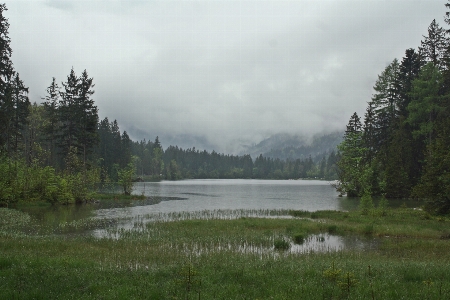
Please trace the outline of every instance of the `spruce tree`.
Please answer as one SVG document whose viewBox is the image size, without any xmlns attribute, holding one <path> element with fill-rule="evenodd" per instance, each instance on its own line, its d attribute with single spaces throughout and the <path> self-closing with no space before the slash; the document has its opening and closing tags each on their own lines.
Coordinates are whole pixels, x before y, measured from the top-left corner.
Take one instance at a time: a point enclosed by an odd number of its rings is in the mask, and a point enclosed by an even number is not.
<svg viewBox="0 0 450 300">
<path fill-rule="evenodd" d="M 59 105 L 59 120 L 60 124 L 59 139 L 58 145 L 64 158 L 67 157 L 72 150 L 70 148 L 76 148 L 79 152 L 78 145 L 79 147 L 78 135 L 80 128 L 78 127 L 78 123 L 80 116 L 77 105 L 78 104 L 77 99 L 80 86 L 80 80 L 76 75 L 74 69 L 72 68 L 70 73 L 67 77 L 67 81 L 62 83 L 63 87 L 63 91 L 60 93 L 61 97 Z"/>
<path fill-rule="evenodd" d="M 419 49 L 420 56 L 424 64 L 431 62 L 437 67 L 442 70 L 444 66 L 444 61 L 445 53 L 448 42 L 447 34 L 445 30 L 437 23 L 435 19 L 431 22 L 428 28 L 428 36 L 423 36 L 424 38 Z"/>
<path fill-rule="evenodd" d="M 94 103 L 93 99 L 90 98 L 95 92 L 91 89 L 95 86 L 93 83 L 93 78 L 89 78 L 86 69 L 84 71 L 79 79 L 79 83 L 78 94 L 76 98 L 78 114 L 79 115 L 78 124 L 78 142 L 82 152 L 83 162 L 84 168 L 86 168 L 86 163 L 87 157 L 93 150 L 95 145 L 98 143 L 99 139 L 97 130 L 98 118 L 98 110 Z"/>
<path fill-rule="evenodd" d="M 340 158 L 337 164 L 339 181 L 338 191 L 350 197 L 359 196 L 362 194 L 364 188 L 364 184 L 361 179 L 364 171 L 363 159 L 365 155 L 366 149 L 364 146 L 362 136 L 362 127 L 359 116 L 355 112 L 350 119 L 345 133 L 343 142 L 337 146 L 338 147 Z"/>
<path fill-rule="evenodd" d="M 43 129 L 45 142 L 47 151 L 50 153 L 49 158 L 49 164 L 56 168 L 57 166 L 56 157 L 57 153 L 56 146 L 57 139 L 60 123 L 59 113 L 60 93 L 60 88 L 56 82 L 55 76 L 53 77 L 50 86 L 46 90 L 47 94 L 43 100 L 44 114 L 45 118 L 47 121 Z"/>
</svg>

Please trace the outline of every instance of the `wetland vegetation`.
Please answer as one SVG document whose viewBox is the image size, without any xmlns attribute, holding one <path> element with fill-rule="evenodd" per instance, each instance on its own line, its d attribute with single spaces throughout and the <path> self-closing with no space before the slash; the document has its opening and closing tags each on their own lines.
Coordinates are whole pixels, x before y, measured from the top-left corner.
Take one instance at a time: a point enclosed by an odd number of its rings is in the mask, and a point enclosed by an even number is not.
<svg viewBox="0 0 450 300">
<path fill-rule="evenodd" d="M 30 231 L 34 221 L 30 214 L 2 207 L 0 211 L 0 278 L 0 293 L 4 299 L 44 299 L 52 298 L 75 299 L 137 299 L 342 299 L 447 299 L 450 295 L 450 255 L 448 251 L 450 241 L 449 218 L 435 217 L 423 211 L 406 208 L 389 209 L 385 215 L 375 208 L 363 215 L 361 210 L 349 212 L 327 211 L 308 212 L 304 211 L 252 211 L 205 212 L 169 214 L 164 218 L 139 217 L 130 228 L 119 228 L 120 220 L 103 220 L 89 217 L 81 220 L 61 223 L 59 227 Z M 327 242 L 323 239 L 327 234 L 337 236 L 358 236 L 377 241 L 375 246 L 369 249 L 353 248 L 312 250 L 304 252 L 289 251 L 291 247 L 307 242 L 308 237 L 318 237 L 317 242 Z M 85 234 L 101 228 L 105 233 L 101 236 Z"/>
</svg>

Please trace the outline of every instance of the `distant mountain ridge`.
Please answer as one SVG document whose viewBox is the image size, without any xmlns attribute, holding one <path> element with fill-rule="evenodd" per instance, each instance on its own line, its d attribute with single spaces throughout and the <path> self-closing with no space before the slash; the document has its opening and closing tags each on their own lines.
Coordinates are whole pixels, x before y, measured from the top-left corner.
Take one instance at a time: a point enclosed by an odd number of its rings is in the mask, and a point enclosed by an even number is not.
<svg viewBox="0 0 450 300">
<path fill-rule="evenodd" d="M 250 154 L 253 160 L 261 154 L 265 157 L 284 160 L 306 159 L 310 156 L 316 162 L 320 160 L 325 156 L 329 155 L 332 151 L 336 151 L 338 144 L 342 142 L 343 132 L 335 132 L 322 135 L 317 135 L 309 139 L 303 136 L 284 134 L 277 134 L 270 137 L 253 146 L 251 146 L 240 153 L 243 154 Z"/>
</svg>

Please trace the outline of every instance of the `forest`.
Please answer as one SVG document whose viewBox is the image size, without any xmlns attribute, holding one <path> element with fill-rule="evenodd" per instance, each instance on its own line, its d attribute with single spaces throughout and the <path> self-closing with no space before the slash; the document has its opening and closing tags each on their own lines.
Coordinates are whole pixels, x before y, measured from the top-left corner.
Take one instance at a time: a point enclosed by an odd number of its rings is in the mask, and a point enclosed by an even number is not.
<svg viewBox="0 0 450 300">
<path fill-rule="evenodd" d="M 373 88 L 374 92 L 368 103 L 363 119 L 356 112 L 351 116 L 346 129 L 343 142 L 338 146 L 340 158 L 337 164 L 339 181 L 338 191 L 349 196 L 358 196 L 370 202 L 372 196 L 382 196 L 388 198 L 416 198 L 425 200 L 425 208 L 430 212 L 438 214 L 450 213 L 450 56 L 450 47 L 449 30 L 442 27 L 434 19 L 428 27 L 428 32 L 423 38 L 418 49 L 407 49 L 401 61 L 394 59 L 382 72 L 378 77 Z M 445 23 L 450 26 L 450 14 L 446 11 Z M 445 4 L 446 8 L 450 8 L 450 4 Z"/>
<path fill-rule="evenodd" d="M 94 82 L 85 69 L 79 76 L 72 68 L 64 81 L 59 84 L 56 78 L 52 78 L 47 88 L 45 97 L 38 103 L 31 103 L 28 94 L 28 89 L 15 69 L 11 58 L 12 54 L 11 41 L 8 34 L 9 24 L 4 14 L 7 8 L 3 3 L 0 8 L 0 206 L 8 206 L 19 201 L 46 201 L 52 203 L 80 203 L 90 199 L 99 186 L 112 183 L 121 185 L 124 194 L 131 194 L 133 181 L 148 180 L 176 180 L 188 178 L 250 178 L 273 179 L 322 178 L 335 179 L 337 175 L 336 168 L 337 156 L 334 152 L 317 163 L 313 162 L 312 158 L 283 160 L 258 156 L 254 161 L 250 155 L 228 155 L 194 149 L 196 148 L 182 149 L 172 145 L 164 151 L 158 137 L 153 141 L 132 141 L 126 131 L 121 131 L 117 120 L 110 121 L 107 117 L 99 121 L 98 110 L 94 100 Z"/>
</svg>

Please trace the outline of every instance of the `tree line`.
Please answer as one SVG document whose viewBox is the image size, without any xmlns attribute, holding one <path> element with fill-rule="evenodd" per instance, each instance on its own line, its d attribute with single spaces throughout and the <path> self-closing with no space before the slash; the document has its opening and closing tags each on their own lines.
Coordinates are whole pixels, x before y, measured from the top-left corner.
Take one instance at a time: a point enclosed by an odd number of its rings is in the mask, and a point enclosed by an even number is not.
<svg viewBox="0 0 450 300">
<path fill-rule="evenodd" d="M 340 159 L 337 164 L 338 168 L 339 183 L 337 187 L 340 192 L 349 196 L 366 196 L 381 195 L 387 198 L 406 198 L 411 197 L 424 199 L 426 210 L 435 213 L 450 213 L 450 51 L 449 29 L 445 29 L 433 20 L 417 49 L 407 49 L 401 61 L 394 59 L 378 77 L 373 88 L 374 92 L 368 103 L 363 120 L 355 112 L 351 117 L 346 129 L 343 142 L 338 146 Z M 450 25 L 450 13 L 446 12 L 445 23 Z M 446 9 L 450 9 L 450 4 L 445 4 Z"/>
<path fill-rule="evenodd" d="M 285 179 L 307 177 L 333 178 L 336 174 L 336 166 L 337 156 L 333 153 L 328 159 L 324 158 L 316 165 L 311 158 L 304 160 L 284 160 L 267 158 L 260 155 L 254 162 L 249 155 L 237 156 L 197 150 L 193 148 L 184 150 L 175 146 L 170 146 L 164 151 L 157 136 L 154 142 L 144 140 L 139 142 L 132 141 L 126 131 L 121 132 L 117 120 L 111 121 L 107 118 L 99 120 L 97 107 L 93 99 L 95 83 L 85 69 L 79 76 L 72 68 L 64 81 L 59 84 L 56 78 L 52 79 L 40 104 L 30 102 L 27 88 L 14 68 L 11 58 L 12 52 L 8 32 L 9 24 L 4 14 L 7 9 L 5 4 L 0 4 L 0 207 L 16 203 L 20 200 L 30 201 L 43 200 L 52 203 L 77 203 L 85 201 L 91 197 L 98 184 L 119 183 L 125 194 L 131 194 L 134 180 L 175 180 L 187 178 L 264 178 Z"/>
</svg>

